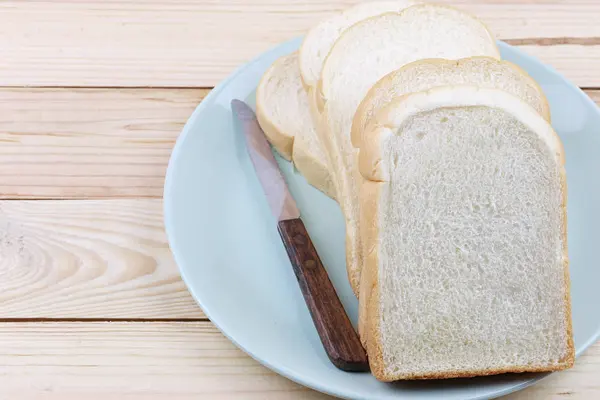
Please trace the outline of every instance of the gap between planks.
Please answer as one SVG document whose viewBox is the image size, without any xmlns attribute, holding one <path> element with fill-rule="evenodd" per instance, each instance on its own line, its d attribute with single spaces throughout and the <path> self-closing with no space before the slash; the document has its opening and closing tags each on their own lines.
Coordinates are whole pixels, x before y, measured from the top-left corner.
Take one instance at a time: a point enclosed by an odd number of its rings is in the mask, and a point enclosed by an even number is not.
<svg viewBox="0 0 600 400">
<path fill-rule="evenodd" d="M 209 322 L 135 323 L 99 323 L 30 323 L 0 324 L 0 374 L 3 378 L 0 387 L 0 398 L 39 399 L 121 398 L 134 399 L 162 398 L 195 399 L 199 398 L 222 399 L 242 398 L 247 399 L 328 399 L 329 397 L 300 386 L 280 376 L 256 362 L 226 338 Z M 600 397 L 600 387 L 597 379 L 600 344 L 595 344 L 577 359 L 574 368 L 553 374 L 539 383 L 521 392 L 509 396 L 504 399 L 559 398 L 568 392 L 569 398 L 584 399 Z M 414 389 L 430 383 L 415 382 L 410 384 Z M 321 353 L 323 362 L 329 363 L 322 349 L 314 348 Z"/>
<path fill-rule="evenodd" d="M 173 146 L 184 125 L 196 107 L 208 93 L 209 89 L 149 89 L 105 89 L 85 88 L 81 89 L 5 88 L 0 90 L 0 160 L 0 198 L 8 200 L 37 199 L 92 199 L 137 198 L 154 199 L 162 198 L 166 170 Z M 600 102 L 600 90 L 585 90 L 595 102 Z"/>
<path fill-rule="evenodd" d="M 158 323 L 181 322 L 211 322 L 207 317 L 201 318 L 51 318 L 28 318 L 24 317 L 6 318 L 0 317 L 0 324 L 6 323 L 10 324 L 11 323 L 90 323 L 103 322 L 126 323 Z"/>
<path fill-rule="evenodd" d="M 3 62 L 0 84 L 15 87 L 27 85 L 50 86 L 214 86 L 242 64 L 280 43 L 303 34 L 318 21 L 357 2 L 353 0 L 319 0 L 282 2 L 275 0 L 249 1 L 234 0 L 183 2 L 156 1 L 136 2 L 58 0 L 54 1 L 0 1 L 0 13 L 3 17 L 0 26 L 0 58 Z M 474 14 L 487 24 L 496 37 L 520 45 L 522 49 L 556 68 L 579 86 L 599 86 L 600 46 L 594 44 L 600 37 L 600 29 L 595 17 L 600 10 L 597 0 L 571 2 L 551 0 L 483 0 L 439 0 Z"/>
</svg>

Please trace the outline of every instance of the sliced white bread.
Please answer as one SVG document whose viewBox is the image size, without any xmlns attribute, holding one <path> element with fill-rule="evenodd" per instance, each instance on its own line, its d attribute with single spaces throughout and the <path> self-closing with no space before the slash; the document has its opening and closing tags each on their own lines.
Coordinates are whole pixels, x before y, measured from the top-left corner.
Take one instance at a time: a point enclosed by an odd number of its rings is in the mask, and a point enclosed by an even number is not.
<svg viewBox="0 0 600 400">
<path fill-rule="evenodd" d="M 330 17 L 322 21 L 309 30 L 302 42 L 299 52 L 299 59 L 301 75 L 303 82 L 307 89 L 311 87 L 316 87 L 321 75 L 323 63 L 333 45 L 340 35 L 348 28 L 358 22 L 367 18 L 389 12 L 398 12 L 405 8 L 418 3 L 417 1 L 407 0 L 393 0 L 391 1 L 372 1 L 360 3 Z"/>
<path fill-rule="evenodd" d="M 499 53 L 493 38 L 484 25 L 473 17 L 452 8 L 433 5 L 417 5 L 405 9 L 399 13 L 389 13 L 367 19 L 352 26 L 341 35 L 332 48 L 324 64 L 317 99 L 321 105 L 322 122 L 318 132 L 329 159 L 329 163 L 336 186 L 338 200 L 346 218 L 346 256 L 349 279 L 354 292 L 358 295 L 361 268 L 363 260 L 360 233 L 358 192 L 360 177 L 356 166 L 355 153 L 351 141 L 351 127 L 354 113 L 371 86 L 388 73 L 418 59 L 433 58 L 459 59 L 478 55 L 499 58 Z"/>
<path fill-rule="evenodd" d="M 550 112 L 548 102 L 539 85 L 521 68 L 510 62 L 488 57 L 472 57 L 459 60 L 430 59 L 420 60 L 409 64 L 385 76 L 372 86 L 362 101 L 355 114 L 352 126 L 352 142 L 355 147 L 359 146 L 359 141 L 363 133 L 369 131 L 368 126 L 376 111 L 383 107 L 396 98 L 411 92 L 427 90 L 437 86 L 469 84 L 485 88 L 493 88 L 502 89 L 520 98 L 530 105 L 548 121 L 550 121 Z"/>
<path fill-rule="evenodd" d="M 417 61 L 409 64 L 387 75 L 376 83 L 369 91 L 355 113 L 352 129 L 352 139 L 354 147 L 359 147 L 364 133 L 372 130 L 371 124 L 375 112 L 401 96 L 409 93 L 427 90 L 440 86 L 456 84 L 464 84 L 475 85 L 480 87 L 502 89 L 520 98 L 531 106 L 543 116 L 546 120 L 550 121 L 550 115 L 548 103 L 539 85 L 520 68 L 509 62 L 489 57 L 473 57 L 459 60 L 427 59 Z M 368 255 L 369 249 L 363 241 L 363 253 Z M 360 335 L 364 330 L 363 320 L 358 326 Z M 360 224 L 362 237 L 364 237 L 365 224 Z M 366 302 L 359 302 L 361 309 L 366 307 Z M 360 212 L 371 212 L 362 206 Z M 360 179 L 359 184 L 363 184 L 365 179 Z"/>
<path fill-rule="evenodd" d="M 321 117 L 316 98 L 318 94 L 317 87 L 321 74 L 323 63 L 335 42 L 344 31 L 353 25 L 365 19 L 390 12 L 399 12 L 404 9 L 421 2 L 410 0 L 390 0 L 386 1 L 369 1 L 357 4 L 322 21 L 307 32 L 299 51 L 299 61 L 302 80 L 309 97 L 310 112 L 316 127 L 321 125 Z"/>
<path fill-rule="evenodd" d="M 517 97 L 500 90 L 463 86 L 450 86 L 406 95 L 378 112 L 376 129 L 363 139 L 360 150 L 360 171 L 366 179 L 361 196 L 368 233 L 365 240 L 371 244 L 361 283 L 361 295 L 368 304 L 360 319 L 366 319 L 366 344 L 372 371 L 378 380 L 451 378 L 514 372 L 561 370 L 573 366 L 574 356 L 571 321 L 566 229 L 566 186 L 562 143 L 550 125 L 537 111 Z"/>
<path fill-rule="evenodd" d="M 277 59 L 263 76 L 257 88 L 256 99 L 257 118 L 265 134 L 273 146 L 285 159 L 293 161 L 296 167 L 309 183 L 325 193 L 330 197 L 335 197 L 335 192 L 327 164 L 327 160 L 316 133 L 310 113 L 307 95 L 302 85 L 299 72 L 297 53 L 293 53 Z"/>
</svg>

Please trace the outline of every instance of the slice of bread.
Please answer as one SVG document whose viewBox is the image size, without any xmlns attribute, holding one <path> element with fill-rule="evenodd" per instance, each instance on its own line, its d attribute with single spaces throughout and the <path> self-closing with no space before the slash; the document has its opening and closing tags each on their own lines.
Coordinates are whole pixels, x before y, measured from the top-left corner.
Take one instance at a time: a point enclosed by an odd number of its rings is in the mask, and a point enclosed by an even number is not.
<svg viewBox="0 0 600 400">
<path fill-rule="evenodd" d="M 442 86 L 466 84 L 486 88 L 501 89 L 518 97 L 531 106 L 550 122 L 550 115 L 548 103 L 541 89 L 534 80 L 518 67 L 511 63 L 488 57 L 472 57 L 454 61 L 439 59 L 424 59 L 409 64 L 387 75 L 376 83 L 368 92 L 355 114 L 352 130 L 353 146 L 360 147 L 361 140 L 368 140 L 362 136 L 373 130 L 372 126 L 375 112 L 386 106 L 400 97 L 409 93 L 423 91 Z M 367 236 L 368 225 L 360 223 L 361 237 Z M 364 334 L 364 321 L 362 318 L 358 325 L 359 334 Z M 359 300 L 359 306 L 363 315 L 366 303 Z M 370 250 L 363 241 L 363 254 L 368 254 Z M 360 207 L 359 213 L 371 213 L 370 209 Z M 358 182 L 360 192 L 360 185 L 365 184 L 365 180 L 361 177 Z M 361 215 L 358 220 L 365 219 Z"/>
<path fill-rule="evenodd" d="M 358 294 L 361 267 L 363 261 L 359 221 L 359 204 L 358 197 L 360 176 L 356 167 L 355 152 L 351 142 L 351 127 L 354 113 L 370 87 L 385 75 L 413 61 L 424 58 L 436 58 L 457 59 L 480 55 L 499 58 L 499 53 L 493 38 L 484 25 L 474 17 L 449 7 L 423 4 L 410 7 L 398 13 L 389 13 L 367 19 L 354 25 L 343 33 L 332 48 L 324 64 L 316 98 L 320 102 L 322 122 L 318 132 L 329 159 L 329 163 L 337 189 L 337 197 L 346 218 L 346 235 L 347 265 L 350 283 L 354 291 Z"/>
<path fill-rule="evenodd" d="M 335 190 L 328 169 L 326 157 L 321 146 L 314 127 L 310 113 L 307 95 L 302 86 L 299 71 L 297 53 L 293 53 L 277 59 L 263 76 L 257 88 L 256 99 L 257 118 L 265 134 L 273 146 L 285 159 L 293 161 L 296 167 L 309 183 L 331 197 L 335 197 Z"/>
<path fill-rule="evenodd" d="M 521 68 L 510 62 L 488 57 L 472 57 L 455 61 L 440 59 L 429 59 L 416 61 L 390 73 L 373 85 L 362 101 L 355 114 L 352 126 L 352 142 L 355 147 L 360 147 L 360 138 L 363 133 L 369 131 L 368 126 L 376 111 L 389 103 L 396 98 L 411 92 L 427 90 L 437 86 L 469 84 L 485 88 L 495 88 L 502 89 L 520 98 L 531 106 L 547 120 L 550 121 L 550 112 L 547 100 L 538 84 Z"/>
<path fill-rule="evenodd" d="M 390 1 L 370 1 L 357 4 L 324 20 L 309 30 L 302 43 L 299 52 L 299 62 L 302 81 L 308 94 L 311 113 L 315 126 L 321 126 L 321 115 L 317 105 L 317 87 L 324 61 L 335 42 L 344 31 L 356 23 L 368 18 L 390 12 L 399 12 L 404 9 L 421 2 L 410 0 L 392 0 Z"/>
<path fill-rule="evenodd" d="M 307 89 L 310 87 L 316 87 L 321 75 L 321 71 L 323 63 L 331 48 L 340 35 L 348 28 L 361 20 L 384 13 L 393 11 L 398 12 L 410 6 L 419 3 L 417 1 L 407 0 L 395 0 L 391 1 L 373 1 L 360 3 L 349 8 L 322 21 L 309 30 L 302 42 L 299 52 L 299 59 L 301 75 L 303 82 Z"/>
<path fill-rule="evenodd" d="M 512 372 L 551 371 L 570 368 L 574 361 L 570 303 L 566 226 L 566 185 L 562 144 L 550 125 L 536 110 L 517 97 L 501 90 L 462 86 L 449 86 L 406 95 L 379 111 L 375 129 L 362 141 L 359 155 L 360 173 L 368 180 L 360 194 L 368 233 L 364 239 L 372 250 L 367 256 L 361 284 L 361 301 L 367 301 L 365 338 L 372 371 L 378 380 L 451 378 Z"/>
</svg>

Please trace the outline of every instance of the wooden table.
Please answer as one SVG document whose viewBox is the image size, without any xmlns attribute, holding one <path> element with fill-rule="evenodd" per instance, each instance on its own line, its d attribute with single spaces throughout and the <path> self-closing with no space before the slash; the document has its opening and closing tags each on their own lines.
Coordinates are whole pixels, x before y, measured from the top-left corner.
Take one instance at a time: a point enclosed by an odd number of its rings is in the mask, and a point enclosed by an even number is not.
<svg viewBox="0 0 600 400">
<path fill-rule="evenodd" d="M 352 0 L 221 0 L 96 0 L 0 1 L 0 196 L 0 362 L 0 399 L 87 399 L 100 398 L 153 399 L 172 398 L 314 399 L 327 397 L 292 383 L 256 363 L 222 336 L 201 312 L 187 292 L 169 250 L 162 223 L 161 199 L 164 174 L 173 143 L 191 112 L 213 86 L 243 62 L 282 41 L 301 34 L 316 21 L 350 4 Z M 550 64 L 580 86 L 597 102 L 600 97 L 600 48 L 600 2 L 596 0 L 569 1 L 553 0 L 467 0 L 451 2 L 480 16 L 499 37 Z M 600 344 L 594 345 L 577 362 L 576 368 L 555 375 L 510 399 L 547 398 L 600 398 Z"/>
</svg>

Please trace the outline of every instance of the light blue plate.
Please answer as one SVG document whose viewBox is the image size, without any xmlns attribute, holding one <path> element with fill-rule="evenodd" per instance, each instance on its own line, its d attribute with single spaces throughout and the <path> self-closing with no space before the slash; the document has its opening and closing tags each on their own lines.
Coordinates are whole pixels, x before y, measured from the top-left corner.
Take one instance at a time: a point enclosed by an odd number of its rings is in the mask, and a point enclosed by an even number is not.
<svg viewBox="0 0 600 400">
<path fill-rule="evenodd" d="M 368 373 L 346 373 L 338 370 L 329 362 L 316 333 L 266 201 L 244 146 L 243 138 L 233 130 L 230 102 L 235 97 L 254 104 L 254 92 L 261 75 L 275 59 L 298 48 L 301 39 L 295 39 L 267 52 L 240 69 L 211 92 L 197 108 L 183 129 L 170 160 L 165 187 L 165 222 L 170 245 L 184 280 L 193 296 L 213 323 L 235 344 L 267 367 L 299 383 L 323 392 L 345 398 L 367 399 L 480 399 L 496 397 L 531 385 L 547 374 L 505 375 L 483 378 L 386 384 L 378 382 Z M 581 91 L 553 70 L 514 48 L 500 42 L 503 57 L 523 67 L 540 83 L 550 102 L 554 126 L 565 145 L 568 186 L 568 232 L 575 342 L 578 356 L 599 337 L 600 329 L 600 142 L 600 114 L 595 104 Z M 312 187 L 286 162 L 278 159 L 311 236 L 347 311 L 354 322 L 357 318 L 357 302 L 346 279 L 343 218 L 337 204 Z"/>
</svg>

